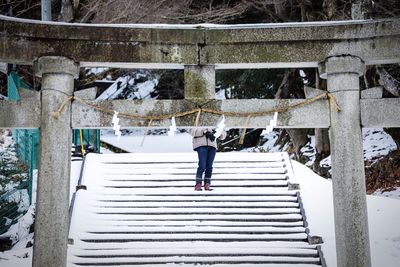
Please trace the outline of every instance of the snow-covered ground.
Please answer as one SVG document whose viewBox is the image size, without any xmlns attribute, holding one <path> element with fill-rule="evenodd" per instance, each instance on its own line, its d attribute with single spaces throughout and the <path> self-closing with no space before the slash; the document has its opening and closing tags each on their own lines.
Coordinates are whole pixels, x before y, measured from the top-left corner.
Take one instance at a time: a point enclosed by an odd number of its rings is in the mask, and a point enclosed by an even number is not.
<svg viewBox="0 0 400 267">
<path fill-rule="evenodd" d="M 372 264 L 376 267 L 400 267 L 400 189 L 396 191 L 386 194 L 387 197 L 375 196 L 367 196 L 370 237 Z M 301 186 L 301 192 L 311 235 L 320 235 L 324 238 L 323 251 L 328 266 L 336 266 L 333 207 L 332 200 L 332 186 L 331 181 L 318 176 L 305 166 L 293 160 L 293 169 L 297 179 Z M 172 137 L 148 135 L 141 146 L 143 136 L 124 136 L 119 140 L 111 135 L 102 137 L 105 141 L 129 151 L 136 153 L 155 152 L 187 152 L 192 151 L 190 135 L 186 134 L 178 134 Z M 12 233 L 19 236 L 19 241 L 12 250 L 0 253 L 0 267 L 26 267 L 31 266 L 32 256 L 32 247 L 26 248 L 27 243 L 32 239 L 32 234 L 26 233 L 26 226 L 32 218 L 33 208 L 31 208 L 15 227 Z M 377 153 L 386 154 L 394 148 L 387 145 L 392 143 L 384 134 L 380 134 L 373 129 L 368 134 L 371 138 L 363 144 L 366 150 L 366 143 L 372 159 L 376 157 Z M 71 191 L 73 191 L 74 185 L 79 177 L 80 169 L 80 163 L 75 161 L 72 165 L 71 178 Z M 388 142 L 384 147 L 375 144 L 383 141 Z"/>
<path fill-rule="evenodd" d="M 120 148 L 131 153 L 152 153 L 185 152 L 192 152 L 192 142 L 191 137 L 189 133 L 178 133 L 173 136 L 159 135 L 150 135 L 144 136 L 143 134 L 139 135 L 130 135 L 124 136 L 119 139 L 114 134 L 109 133 L 107 134 L 102 134 L 101 140 L 116 147 Z"/>
<path fill-rule="evenodd" d="M 384 192 L 380 191 L 379 190 L 373 193 L 373 195 L 384 197 L 392 198 L 397 199 L 399 199 L 400 201 L 400 188 L 396 188 L 396 189 L 392 191 L 388 191 Z"/>
<path fill-rule="evenodd" d="M 295 161 L 292 161 L 294 172 L 301 185 L 301 194 L 311 235 L 318 235 L 323 237 L 324 242 L 322 249 L 328 266 L 336 266 L 335 238 L 334 221 L 332 194 L 332 185 L 331 180 L 324 179 L 317 175 L 305 166 Z M 400 222 L 400 198 L 394 199 L 371 195 L 367 195 L 368 215 L 372 266 L 379 267 L 383 266 L 388 267 L 396 267 L 400 266 L 400 232 L 399 228 Z"/>
<path fill-rule="evenodd" d="M 385 133 L 382 128 L 364 128 L 362 132 L 363 136 L 363 144 L 364 160 L 376 160 L 383 156 L 388 154 L 391 151 L 396 149 L 397 147 L 391 136 Z"/>
</svg>

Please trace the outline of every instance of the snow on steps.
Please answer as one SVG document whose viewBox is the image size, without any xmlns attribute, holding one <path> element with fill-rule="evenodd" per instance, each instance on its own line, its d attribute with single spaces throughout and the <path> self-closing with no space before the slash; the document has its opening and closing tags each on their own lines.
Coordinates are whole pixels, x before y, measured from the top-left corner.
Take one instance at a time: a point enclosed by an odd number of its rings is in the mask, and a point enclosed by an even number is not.
<svg viewBox="0 0 400 267">
<path fill-rule="evenodd" d="M 194 191 L 194 176 L 197 166 L 197 157 L 195 153 L 164 154 L 89 154 L 86 159 L 81 182 L 88 189 L 76 191 L 69 236 L 71 243 L 68 250 L 68 266 L 174 266 L 178 264 L 188 266 L 202 265 L 223 266 L 320 266 L 321 261 L 317 246 L 308 244 L 306 223 L 303 218 L 298 192 L 288 190 L 288 182 L 296 183 L 291 167 L 287 153 L 217 153 L 212 184 L 213 191 Z"/>
</svg>

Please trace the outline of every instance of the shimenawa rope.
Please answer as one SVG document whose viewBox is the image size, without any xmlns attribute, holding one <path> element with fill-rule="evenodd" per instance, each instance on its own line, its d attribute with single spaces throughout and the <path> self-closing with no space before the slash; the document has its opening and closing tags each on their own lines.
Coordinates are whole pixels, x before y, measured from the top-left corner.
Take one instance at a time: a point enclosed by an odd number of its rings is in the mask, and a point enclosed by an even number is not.
<svg viewBox="0 0 400 267">
<path fill-rule="evenodd" d="M 182 117 L 193 114 L 197 113 L 195 122 L 195 126 L 197 127 L 200 119 L 201 112 L 206 113 L 229 116 L 238 117 L 248 117 L 247 122 L 249 119 L 249 117 L 266 116 L 265 115 L 273 114 L 275 112 L 285 112 L 289 110 L 305 106 L 314 102 L 322 98 L 327 97 L 330 103 L 330 105 L 334 107 L 337 112 L 341 110 L 339 106 L 336 101 L 335 97 L 329 93 L 324 93 L 314 97 L 295 104 L 289 105 L 285 107 L 281 107 L 270 110 L 265 111 L 253 112 L 232 112 L 203 108 L 198 108 L 186 111 L 174 113 L 175 114 L 166 114 L 155 116 L 151 116 L 125 113 L 119 112 L 119 117 L 122 117 L 130 119 L 139 119 L 153 121 L 157 121 L 167 119 L 174 117 Z M 56 118 L 58 118 L 68 102 L 74 100 L 75 100 L 82 104 L 104 113 L 109 114 L 114 114 L 114 110 L 108 109 L 92 103 L 88 101 L 75 96 L 70 96 L 64 100 L 57 111 L 51 114 Z"/>
</svg>

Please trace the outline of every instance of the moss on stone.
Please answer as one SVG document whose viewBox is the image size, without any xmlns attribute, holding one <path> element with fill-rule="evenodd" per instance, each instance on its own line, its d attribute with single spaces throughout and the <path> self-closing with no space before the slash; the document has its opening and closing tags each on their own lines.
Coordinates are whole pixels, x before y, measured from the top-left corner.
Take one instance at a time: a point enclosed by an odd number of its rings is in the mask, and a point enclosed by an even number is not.
<svg viewBox="0 0 400 267">
<path fill-rule="evenodd" d="M 192 99 L 206 99 L 208 98 L 206 81 L 199 75 L 198 74 L 191 71 L 185 71 L 185 98 Z"/>
<path fill-rule="evenodd" d="M 289 123 L 292 118 L 292 113 L 290 112 L 280 112 L 279 115 L 279 120 L 284 124 L 289 124 Z M 285 108 L 289 106 L 290 104 L 290 99 L 280 99 L 280 100 L 276 106 L 275 107 L 276 109 Z"/>
</svg>

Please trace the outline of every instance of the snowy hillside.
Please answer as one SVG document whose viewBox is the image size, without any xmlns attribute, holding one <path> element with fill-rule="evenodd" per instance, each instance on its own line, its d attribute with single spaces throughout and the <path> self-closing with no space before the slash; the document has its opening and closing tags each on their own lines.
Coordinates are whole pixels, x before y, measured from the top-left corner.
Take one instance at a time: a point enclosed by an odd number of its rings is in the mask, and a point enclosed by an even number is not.
<svg viewBox="0 0 400 267">
<path fill-rule="evenodd" d="M 128 74 L 124 76 L 118 78 L 114 81 L 112 83 L 100 96 L 98 96 L 97 100 L 120 99 L 147 99 L 152 98 L 152 94 L 158 84 L 159 75 L 150 72 L 145 70 L 140 71 L 135 71 Z"/>
</svg>

